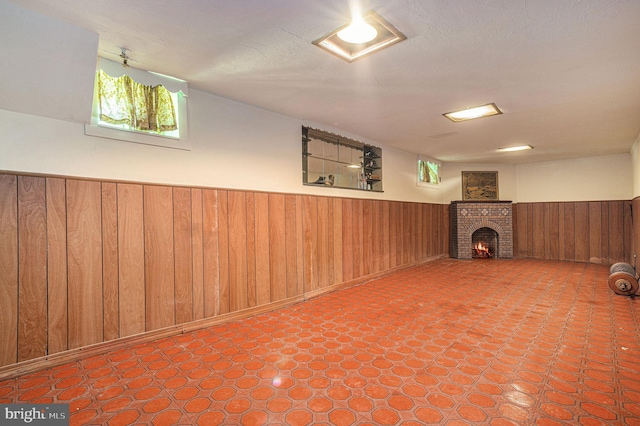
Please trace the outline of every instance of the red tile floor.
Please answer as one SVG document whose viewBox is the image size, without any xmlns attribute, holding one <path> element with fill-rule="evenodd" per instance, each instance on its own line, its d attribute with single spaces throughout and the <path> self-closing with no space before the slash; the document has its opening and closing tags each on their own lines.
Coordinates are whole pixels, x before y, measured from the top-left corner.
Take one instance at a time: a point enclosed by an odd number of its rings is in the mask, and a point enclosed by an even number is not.
<svg viewBox="0 0 640 426">
<path fill-rule="evenodd" d="M 533 260 L 462 260 L 445 259 L 393 273 L 362 285 L 325 295 L 290 307 L 171 338 L 146 343 L 0 383 L 0 403 L 70 403 L 71 424 L 290 425 L 438 424 L 455 425 L 640 425 L 640 298 L 615 295 L 607 286 L 608 266 Z"/>
</svg>

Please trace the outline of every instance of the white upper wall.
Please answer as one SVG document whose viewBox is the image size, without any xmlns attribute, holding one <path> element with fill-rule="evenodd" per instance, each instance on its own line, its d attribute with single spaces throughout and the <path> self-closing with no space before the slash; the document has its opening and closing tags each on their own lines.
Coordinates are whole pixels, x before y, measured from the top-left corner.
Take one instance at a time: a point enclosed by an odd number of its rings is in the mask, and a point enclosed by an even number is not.
<svg viewBox="0 0 640 426">
<path fill-rule="evenodd" d="M 633 198 L 640 197 L 640 134 L 638 138 L 632 147 L 631 151 L 633 174 Z"/>
<path fill-rule="evenodd" d="M 633 177 L 631 154 L 626 154 L 608 156 L 519 165 L 516 174 L 518 201 L 523 202 L 562 201 L 630 200 L 632 196 Z"/>
<path fill-rule="evenodd" d="M 0 96 L 0 109 L 8 110 L 78 122 L 90 121 L 98 43 L 98 35 L 33 12 L 3 0 L 0 0 L 0 57 L 2 61 L 0 67 L 0 81 L 2 81 Z"/>
<path fill-rule="evenodd" d="M 383 175 L 384 193 L 334 188 L 306 186 L 302 184 L 302 137 L 300 121 L 192 89 L 189 98 L 189 131 L 190 151 L 139 144 L 84 135 L 84 124 L 0 110 L 0 132 L 3 136 L 0 146 L 0 170 L 153 183 L 323 195 L 332 196 L 442 203 L 442 191 L 418 187 L 415 180 L 416 156 L 383 147 Z"/>
</svg>

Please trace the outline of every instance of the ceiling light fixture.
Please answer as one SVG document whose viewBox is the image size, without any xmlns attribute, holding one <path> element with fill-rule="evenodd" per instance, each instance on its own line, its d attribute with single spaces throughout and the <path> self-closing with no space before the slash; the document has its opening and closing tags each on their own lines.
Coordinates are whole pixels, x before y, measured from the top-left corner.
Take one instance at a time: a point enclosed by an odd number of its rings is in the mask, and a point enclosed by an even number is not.
<svg viewBox="0 0 640 426">
<path fill-rule="evenodd" d="M 129 50 L 129 51 L 131 50 L 123 47 L 120 47 L 121 51 L 120 58 L 122 58 L 122 67 L 126 68 L 130 66 L 129 65 L 128 62 L 130 58 L 128 56 L 126 52 Z"/>
<path fill-rule="evenodd" d="M 527 150 L 533 149 L 533 147 L 529 145 L 525 145 L 521 146 L 517 146 L 504 148 L 498 148 L 497 151 L 500 152 L 514 152 L 518 151 Z"/>
<path fill-rule="evenodd" d="M 324 36 L 311 43 L 335 55 L 348 62 L 352 62 L 367 55 L 399 42 L 405 40 L 406 36 L 397 29 L 380 15 L 373 11 L 370 11 L 362 15 L 361 19 L 355 19 L 351 24 L 343 26 Z M 357 34 L 363 38 L 352 37 L 352 31 Z"/>
<path fill-rule="evenodd" d="M 454 122 L 464 121 L 478 118 L 485 117 L 502 114 L 499 108 L 494 103 L 490 103 L 485 105 L 469 108 L 463 110 L 451 112 L 443 114 L 447 118 Z"/>
<path fill-rule="evenodd" d="M 342 40 L 348 43 L 357 44 L 369 42 L 377 36 L 377 30 L 371 25 L 365 22 L 361 18 L 353 21 L 350 25 L 342 30 L 337 32 L 337 36 Z"/>
</svg>

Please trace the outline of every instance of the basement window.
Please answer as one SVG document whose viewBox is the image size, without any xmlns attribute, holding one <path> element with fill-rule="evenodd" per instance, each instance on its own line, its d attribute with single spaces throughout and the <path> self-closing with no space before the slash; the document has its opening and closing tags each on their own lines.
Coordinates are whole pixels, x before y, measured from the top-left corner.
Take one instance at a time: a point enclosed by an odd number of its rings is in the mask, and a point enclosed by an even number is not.
<svg viewBox="0 0 640 426">
<path fill-rule="evenodd" d="M 438 188 L 441 181 L 439 174 L 439 170 L 441 166 L 440 163 L 432 159 L 420 156 L 418 156 L 417 165 L 417 185 L 427 187 Z"/>
<path fill-rule="evenodd" d="M 187 135 L 187 110 L 186 105 L 188 86 L 186 82 L 168 77 L 133 68 L 125 67 L 118 63 L 99 57 L 95 83 L 91 125 L 85 125 L 85 135 L 177 149 L 191 150 Z"/>
</svg>

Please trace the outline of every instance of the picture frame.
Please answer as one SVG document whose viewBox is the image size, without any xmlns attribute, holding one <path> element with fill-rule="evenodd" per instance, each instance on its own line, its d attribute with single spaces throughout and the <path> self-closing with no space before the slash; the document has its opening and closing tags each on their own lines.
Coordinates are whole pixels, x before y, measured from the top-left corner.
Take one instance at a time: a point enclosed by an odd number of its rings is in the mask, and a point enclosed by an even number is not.
<svg viewBox="0 0 640 426">
<path fill-rule="evenodd" d="M 462 197 L 464 201 L 480 201 L 482 200 L 495 201 L 499 200 L 498 171 L 462 171 Z"/>
</svg>

